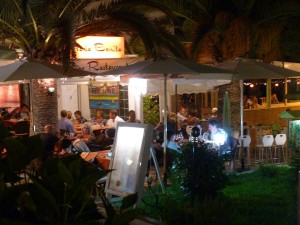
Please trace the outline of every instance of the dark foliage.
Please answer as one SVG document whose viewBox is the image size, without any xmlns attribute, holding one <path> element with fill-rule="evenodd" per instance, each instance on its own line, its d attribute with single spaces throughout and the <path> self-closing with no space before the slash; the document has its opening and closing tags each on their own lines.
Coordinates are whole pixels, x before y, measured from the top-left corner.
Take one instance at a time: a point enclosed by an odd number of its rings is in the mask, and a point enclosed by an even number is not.
<svg viewBox="0 0 300 225">
<path fill-rule="evenodd" d="M 227 177 L 224 171 L 224 161 L 223 157 L 219 157 L 216 151 L 207 149 L 207 145 L 195 146 L 194 153 L 194 163 L 193 160 L 193 143 L 186 143 L 182 148 L 182 153 L 178 154 L 173 164 L 172 172 L 172 176 L 175 181 L 179 185 L 180 189 L 184 191 L 187 195 L 191 195 L 192 191 L 194 191 L 194 197 L 199 198 L 200 201 L 206 198 L 211 197 L 213 198 L 217 196 L 219 191 L 225 186 L 227 181 Z"/>
</svg>

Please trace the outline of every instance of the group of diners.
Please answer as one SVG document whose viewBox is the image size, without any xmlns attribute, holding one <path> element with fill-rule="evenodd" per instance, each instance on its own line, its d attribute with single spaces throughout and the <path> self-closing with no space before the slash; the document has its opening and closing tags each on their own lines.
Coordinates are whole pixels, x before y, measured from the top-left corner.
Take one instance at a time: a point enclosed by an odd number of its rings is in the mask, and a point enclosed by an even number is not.
<svg viewBox="0 0 300 225">
<path fill-rule="evenodd" d="M 35 170 L 39 169 L 41 164 L 49 157 L 55 155 L 62 157 L 83 152 L 106 150 L 111 147 L 105 144 L 112 144 L 112 142 L 107 142 L 106 132 L 103 132 L 96 136 L 93 131 L 93 126 L 100 126 L 104 131 L 115 130 L 117 123 L 126 121 L 119 117 L 116 110 L 109 110 L 109 118 L 107 121 L 102 111 L 98 110 L 94 118 L 92 118 L 90 122 L 85 119 L 80 111 L 73 112 L 76 118 L 72 119 L 72 114 L 66 110 L 62 110 L 60 114 L 61 117 L 58 122 L 58 127 L 48 124 L 44 126 L 44 132 L 40 133 L 40 136 L 44 146 L 43 153 L 33 162 Z M 136 119 L 135 112 L 132 109 L 129 113 L 129 118 L 126 122 L 131 122 L 139 123 L 140 121 Z M 103 146 L 101 143 L 95 144 L 97 139 L 103 142 Z M 75 128 L 80 126 L 80 132 Z"/>
<path fill-rule="evenodd" d="M 0 111 L 2 120 L 16 119 L 19 120 L 30 120 L 30 112 L 28 106 L 25 104 L 23 104 L 19 107 L 14 108 L 11 112 L 8 112 L 7 108 L 1 108 L 0 106 Z"/>
<path fill-rule="evenodd" d="M 191 127 L 199 127 L 199 135 L 197 138 L 198 143 L 208 144 L 210 148 L 214 148 L 218 152 L 219 156 L 229 152 L 232 147 L 230 142 L 230 138 L 224 129 L 220 125 L 217 118 L 217 108 L 213 108 L 211 113 L 207 119 L 201 119 L 197 117 L 198 112 L 194 109 L 188 109 L 185 107 L 180 107 L 179 112 L 175 113 L 167 111 L 167 143 L 165 144 L 163 139 L 164 125 L 164 118 L 155 128 L 155 139 L 153 143 L 154 148 L 156 151 L 156 155 L 159 162 L 162 162 L 163 154 L 163 149 L 165 145 L 168 151 L 180 153 L 182 143 L 190 140 L 191 139 L 193 140 Z"/>
</svg>

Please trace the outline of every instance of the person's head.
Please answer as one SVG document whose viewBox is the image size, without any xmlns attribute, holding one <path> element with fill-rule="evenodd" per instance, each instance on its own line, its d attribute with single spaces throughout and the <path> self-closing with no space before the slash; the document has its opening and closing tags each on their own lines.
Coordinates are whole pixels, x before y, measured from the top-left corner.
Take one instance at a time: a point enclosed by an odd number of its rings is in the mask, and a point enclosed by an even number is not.
<svg viewBox="0 0 300 225">
<path fill-rule="evenodd" d="M 167 133 L 167 140 L 170 141 L 174 141 L 175 140 L 175 136 L 176 136 L 174 131 L 170 130 L 168 130 Z"/>
<path fill-rule="evenodd" d="M 115 110 L 110 110 L 109 112 L 109 116 L 111 119 L 115 119 L 117 116 L 117 111 Z"/>
<path fill-rule="evenodd" d="M 76 118 L 77 119 L 81 119 L 82 117 L 82 115 L 81 111 L 78 110 L 74 112 L 74 114 Z"/>
<path fill-rule="evenodd" d="M 71 119 L 72 117 L 72 112 L 71 111 L 67 111 L 67 119 Z"/>
<path fill-rule="evenodd" d="M 53 125 L 49 124 L 47 124 L 46 126 L 45 124 L 44 131 L 46 133 L 52 133 L 53 134 L 54 133 L 54 129 Z"/>
<path fill-rule="evenodd" d="M 130 110 L 129 113 L 129 120 L 131 121 L 135 121 L 136 119 L 136 114 L 134 110 Z"/>
<path fill-rule="evenodd" d="M 88 134 L 93 132 L 92 128 L 91 123 L 87 122 L 85 122 L 82 127 L 82 133 L 84 134 Z"/>
<path fill-rule="evenodd" d="M 67 111 L 66 110 L 62 110 L 60 114 L 62 118 L 66 118 L 67 116 Z"/>
<path fill-rule="evenodd" d="M 208 125 L 208 127 L 211 133 L 215 133 L 218 129 L 219 128 L 219 124 L 218 121 L 214 120 L 209 120 Z"/>
<path fill-rule="evenodd" d="M 213 108 L 212 109 L 212 114 L 217 114 L 218 110 L 219 109 L 215 107 Z"/>
<path fill-rule="evenodd" d="M 105 116 L 104 115 L 103 111 L 99 110 L 97 110 L 96 113 L 96 117 L 100 119 L 101 119 Z"/>
<path fill-rule="evenodd" d="M 186 108 L 182 106 L 179 110 L 179 112 L 182 116 L 186 116 L 187 114 L 187 109 Z"/>
<path fill-rule="evenodd" d="M 26 104 L 22 104 L 21 107 L 21 112 L 23 113 L 27 113 L 28 111 L 28 106 Z"/>
</svg>

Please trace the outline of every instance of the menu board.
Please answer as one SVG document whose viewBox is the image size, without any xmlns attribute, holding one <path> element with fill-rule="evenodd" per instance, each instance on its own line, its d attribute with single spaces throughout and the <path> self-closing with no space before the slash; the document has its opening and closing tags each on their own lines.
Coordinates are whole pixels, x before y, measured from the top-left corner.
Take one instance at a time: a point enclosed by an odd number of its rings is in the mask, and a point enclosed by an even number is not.
<svg viewBox="0 0 300 225">
<path fill-rule="evenodd" d="M 118 82 L 103 82 L 91 81 L 89 84 L 89 100 L 90 108 L 93 109 L 105 109 L 109 110 L 111 109 L 118 110 L 119 108 L 119 86 Z"/>
<path fill-rule="evenodd" d="M 143 191 L 144 182 L 148 161 L 150 156 L 150 152 L 151 138 L 153 134 L 153 127 L 152 125 L 137 123 L 118 123 L 114 144 L 112 150 L 112 156 L 110 164 L 110 169 L 114 170 L 108 175 L 108 179 L 106 183 L 106 187 L 105 191 L 108 193 L 119 196 L 125 196 L 137 192 L 140 197 Z"/>
</svg>

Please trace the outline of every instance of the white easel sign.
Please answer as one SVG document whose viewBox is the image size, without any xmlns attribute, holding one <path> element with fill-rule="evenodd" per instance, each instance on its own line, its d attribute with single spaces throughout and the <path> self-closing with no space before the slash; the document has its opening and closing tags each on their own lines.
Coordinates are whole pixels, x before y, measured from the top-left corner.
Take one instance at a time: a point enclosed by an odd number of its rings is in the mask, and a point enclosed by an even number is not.
<svg viewBox="0 0 300 225">
<path fill-rule="evenodd" d="M 114 144 L 112 150 L 112 156 L 109 169 L 115 169 L 108 176 L 105 189 L 105 193 L 112 194 L 118 196 L 124 196 L 138 192 L 140 198 L 143 190 L 145 177 L 148 161 L 150 157 L 150 151 L 149 151 L 152 140 L 153 134 L 153 127 L 152 125 L 136 123 L 118 123 L 115 138 Z"/>
</svg>

